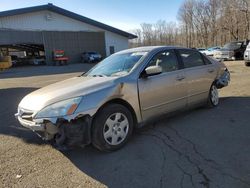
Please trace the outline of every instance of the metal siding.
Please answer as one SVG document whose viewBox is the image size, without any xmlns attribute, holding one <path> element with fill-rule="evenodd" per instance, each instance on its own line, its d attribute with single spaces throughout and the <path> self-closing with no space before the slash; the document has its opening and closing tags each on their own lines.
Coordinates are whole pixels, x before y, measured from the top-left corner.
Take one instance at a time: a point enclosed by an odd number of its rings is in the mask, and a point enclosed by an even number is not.
<svg viewBox="0 0 250 188">
<path fill-rule="evenodd" d="M 13 16 L 17 16 L 26 15 L 31 13 L 35 13 L 43 11 L 48 11 L 62 15 L 68 18 L 70 18 L 76 21 L 80 21 L 82 23 L 87 24 L 93 26 L 97 27 L 95 28 L 100 28 L 106 31 L 110 31 L 111 32 L 116 33 L 123 36 L 132 39 L 132 38 L 136 38 L 138 37 L 134 35 L 105 24 L 102 23 L 83 16 L 67 10 L 61 8 L 49 3 L 50 4 L 44 5 L 24 8 L 0 12 L 0 18 L 4 18 Z"/>
<path fill-rule="evenodd" d="M 26 31 L 18 31 L 4 30 L 0 30 L 0 44 L 2 45 L 7 44 L 30 43 L 43 44 L 43 40 L 42 35 L 40 32 Z"/>
<path fill-rule="evenodd" d="M 66 54 L 69 58 L 69 63 L 76 63 L 80 62 L 80 57 L 82 52 L 87 51 L 95 51 L 100 53 L 104 57 L 106 56 L 105 45 L 105 37 L 104 32 L 72 32 L 50 31 L 18 31 L 4 30 L 0 30 L 0 45 L 15 44 L 25 43 L 44 44 L 45 51 L 46 55 L 46 60 L 48 64 L 52 64 L 52 51 L 56 49 L 60 49 L 65 50 Z"/>
<path fill-rule="evenodd" d="M 0 18 L 0 26 L 1 28 L 5 28 L 19 30 L 30 30 L 35 31 L 33 30 L 46 31 L 104 31 L 103 29 L 87 24 L 59 14 L 49 11 L 40 11 L 31 13 L 24 14 L 4 17 Z M 51 20 L 46 19 L 46 15 L 51 15 Z"/>
<path fill-rule="evenodd" d="M 106 55 L 105 50 L 105 46 L 104 33 L 102 32 L 67 32 L 49 31 L 45 31 L 44 33 L 43 31 L 45 41 L 46 57 L 48 61 L 48 62 L 52 62 L 52 51 L 56 49 L 60 49 L 65 50 L 66 54 L 69 58 L 69 63 L 76 63 L 80 62 L 81 53 L 85 51 L 95 51 L 101 53 L 103 57 L 104 56 Z"/>
<path fill-rule="evenodd" d="M 107 56 L 110 55 L 110 46 L 114 46 L 114 52 L 116 52 L 127 49 L 128 47 L 128 39 L 125 37 L 118 35 L 114 33 L 109 32 L 105 32 L 105 38 L 106 52 Z"/>
<path fill-rule="evenodd" d="M 13 16 L 4 17 L 0 18 L 0 27 L 5 28 L 17 30 L 43 31 L 78 31 L 76 32 L 86 31 L 91 32 L 89 31 L 100 32 L 105 32 L 105 41 L 106 45 L 105 46 L 106 50 L 105 54 L 109 55 L 109 46 L 115 46 L 115 52 L 129 48 L 128 47 L 128 38 L 106 30 L 82 22 L 62 15 L 49 11 L 36 11 L 38 12 L 29 13 Z M 46 20 L 46 15 L 51 13 L 52 19 L 51 21 Z M 90 43 L 91 48 L 92 43 Z"/>
</svg>

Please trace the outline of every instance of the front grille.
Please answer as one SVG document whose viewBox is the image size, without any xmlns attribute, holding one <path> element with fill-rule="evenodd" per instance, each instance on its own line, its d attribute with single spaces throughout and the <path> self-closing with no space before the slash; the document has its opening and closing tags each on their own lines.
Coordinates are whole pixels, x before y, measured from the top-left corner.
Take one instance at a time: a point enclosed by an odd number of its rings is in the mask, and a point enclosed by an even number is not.
<svg viewBox="0 0 250 188">
<path fill-rule="evenodd" d="M 32 116 L 21 116 L 21 118 L 28 121 L 32 121 Z"/>
<path fill-rule="evenodd" d="M 32 116 L 34 112 L 23 109 L 20 108 L 19 111 L 20 117 L 25 120 L 30 121 L 32 121 Z"/>
<path fill-rule="evenodd" d="M 229 55 L 229 52 L 223 52 L 222 55 L 227 56 Z"/>
</svg>

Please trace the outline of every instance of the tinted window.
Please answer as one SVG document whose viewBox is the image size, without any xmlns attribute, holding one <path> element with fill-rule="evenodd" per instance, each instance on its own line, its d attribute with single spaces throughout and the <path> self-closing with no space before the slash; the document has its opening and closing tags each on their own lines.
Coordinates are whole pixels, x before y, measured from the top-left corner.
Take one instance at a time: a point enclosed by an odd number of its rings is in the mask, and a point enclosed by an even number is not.
<svg viewBox="0 0 250 188">
<path fill-rule="evenodd" d="M 189 68 L 199 66 L 205 65 L 204 64 L 203 60 L 199 52 L 194 50 L 179 50 L 179 52 L 183 62 L 185 68 Z"/>
<path fill-rule="evenodd" d="M 161 52 L 156 55 L 153 57 L 148 65 L 149 66 L 156 66 L 154 65 L 161 66 L 162 68 L 162 72 L 169 72 L 173 71 L 178 70 L 178 60 L 177 60 L 175 52 L 172 50 L 166 50 L 168 51 Z"/>
<path fill-rule="evenodd" d="M 210 60 L 207 58 L 209 57 L 203 56 L 204 61 L 206 65 L 211 64 L 212 64 Z"/>
<path fill-rule="evenodd" d="M 223 49 L 230 49 L 234 50 L 240 48 L 241 48 L 241 47 L 243 43 L 244 42 L 230 42 L 232 43 L 228 43 L 224 45 Z"/>
</svg>

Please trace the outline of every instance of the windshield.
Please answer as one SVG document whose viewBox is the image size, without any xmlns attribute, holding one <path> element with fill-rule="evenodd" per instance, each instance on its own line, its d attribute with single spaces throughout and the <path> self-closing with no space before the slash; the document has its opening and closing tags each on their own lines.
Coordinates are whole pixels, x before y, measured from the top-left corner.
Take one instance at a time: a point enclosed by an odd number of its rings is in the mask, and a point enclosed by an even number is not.
<svg viewBox="0 0 250 188">
<path fill-rule="evenodd" d="M 111 55 L 111 56 L 105 59 L 98 64 L 89 71 L 82 76 L 118 76 L 128 74 L 130 71 L 141 58 L 146 55 L 147 52 L 131 52 L 133 53 L 117 54 Z"/>
<path fill-rule="evenodd" d="M 214 51 L 220 49 L 220 47 L 212 47 L 207 49 L 209 50 L 207 51 Z"/>
<path fill-rule="evenodd" d="M 242 44 L 242 42 L 230 42 L 232 43 L 228 43 L 222 48 L 227 49 L 232 49 L 232 50 L 240 48 Z"/>
</svg>

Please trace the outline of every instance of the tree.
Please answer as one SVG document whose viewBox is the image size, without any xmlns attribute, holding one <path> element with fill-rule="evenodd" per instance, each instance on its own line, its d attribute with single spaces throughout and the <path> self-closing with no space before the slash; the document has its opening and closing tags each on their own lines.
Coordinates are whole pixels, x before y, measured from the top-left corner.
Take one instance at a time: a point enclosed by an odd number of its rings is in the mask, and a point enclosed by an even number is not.
<svg viewBox="0 0 250 188">
<path fill-rule="evenodd" d="M 131 42 L 136 46 L 147 45 L 179 45 L 189 47 L 207 47 L 221 45 L 234 40 L 242 40 L 250 38 L 250 0 L 185 0 L 179 9 L 177 17 L 178 19 L 178 23 L 161 20 L 154 24 L 148 23 L 142 23 L 140 29 L 136 29 L 134 32 L 139 38 Z"/>
</svg>

